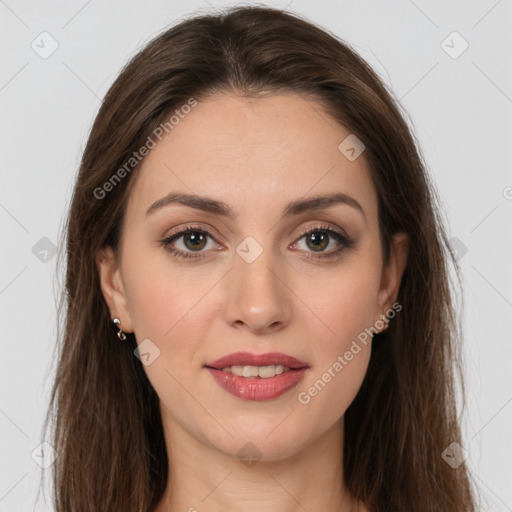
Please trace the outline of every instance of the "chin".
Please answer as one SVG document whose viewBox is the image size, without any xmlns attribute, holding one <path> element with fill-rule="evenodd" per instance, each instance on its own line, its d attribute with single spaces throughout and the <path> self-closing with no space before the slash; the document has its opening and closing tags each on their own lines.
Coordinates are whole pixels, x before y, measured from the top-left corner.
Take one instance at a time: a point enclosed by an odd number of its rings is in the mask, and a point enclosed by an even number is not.
<svg viewBox="0 0 512 512">
<path fill-rule="evenodd" d="M 291 419 L 292 413 L 286 420 L 286 414 L 282 414 L 270 421 L 264 421 L 257 424 L 253 419 L 247 424 L 242 425 L 233 423 L 224 427 L 233 434 L 233 438 L 223 431 L 219 438 L 215 439 L 208 436 L 208 444 L 215 449 L 224 453 L 229 456 L 243 460 L 277 461 L 287 459 L 293 456 L 303 449 L 311 438 L 305 430 L 304 425 L 292 424 Z"/>
</svg>

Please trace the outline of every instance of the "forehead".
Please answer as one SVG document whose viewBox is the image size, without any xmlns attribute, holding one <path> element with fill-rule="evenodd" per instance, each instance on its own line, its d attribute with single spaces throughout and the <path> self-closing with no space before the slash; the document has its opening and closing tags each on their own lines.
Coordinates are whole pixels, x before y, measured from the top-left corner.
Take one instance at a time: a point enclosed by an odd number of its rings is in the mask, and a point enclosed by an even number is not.
<svg viewBox="0 0 512 512">
<path fill-rule="evenodd" d="M 339 149 L 339 144 L 352 133 L 330 117 L 318 101 L 295 93 L 287 93 L 256 99 L 247 99 L 235 95 L 221 94 L 199 101 L 188 113 L 175 118 L 178 122 L 147 155 L 137 170 L 136 183 L 130 194 L 127 215 L 141 216 L 152 202 L 172 191 L 211 196 L 230 204 L 237 211 L 257 212 L 265 208 L 267 212 L 277 205 L 305 196 L 339 191 L 354 196 L 371 217 L 376 211 L 376 194 L 363 155 L 351 161 Z"/>
</svg>

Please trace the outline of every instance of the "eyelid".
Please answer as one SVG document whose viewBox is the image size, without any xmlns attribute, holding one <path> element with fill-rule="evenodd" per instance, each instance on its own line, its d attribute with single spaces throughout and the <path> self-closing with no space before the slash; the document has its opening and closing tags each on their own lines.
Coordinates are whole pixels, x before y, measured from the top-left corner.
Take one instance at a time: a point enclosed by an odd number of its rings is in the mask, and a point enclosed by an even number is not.
<svg viewBox="0 0 512 512">
<path fill-rule="evenodd" d="M 223 238 L 218 234 L 217 230 L 210 225 L 208 225 L 205 227 L 202 225 L 192 223 L 187 225 L 174 228 L 170 231 L 165 234 L 164 239 L 168 239 L 175 235 L 182 234 L 187 231 L 193 230 L 197 231 L 202 232 L 213 238 L 214 233 L 216 237 Z"/>
<path fill-rule="evenodd" d="M 344 230 L 335 225 L 328 222 L 321 223 L 323 224 L 311 226 L 300 231 L 297 236 L 296 241 L 303 237 L 303 236 L 315 231 L 319 231 L 328 230 L 336 232 L 340 237 L 345 238 L 348 242 L 349 237 Z"/>
</svg>

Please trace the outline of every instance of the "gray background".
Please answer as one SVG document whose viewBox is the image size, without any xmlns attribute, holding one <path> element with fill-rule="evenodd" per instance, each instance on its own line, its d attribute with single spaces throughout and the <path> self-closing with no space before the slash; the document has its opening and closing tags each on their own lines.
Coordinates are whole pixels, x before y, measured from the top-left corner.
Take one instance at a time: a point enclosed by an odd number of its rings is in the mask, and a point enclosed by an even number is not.
<svg viewBox="0 0 512 512">
<path fill-rule="evenodd" d="M 465 283 L 465 354 L 468 403 L 463 419 L 464 447 L 469 454 L 468 461 L 485 498 L 483 510 L 512 511 L 511 464 L 512 389 L 510 321 L 512 317 L 511 227 L 512 209 L 511 133 L 512 91 L 512 0 L 430 2 L 417 0 L 367 1 L 270 1 L 267 5 L 289 9 L 314 21 L 345 39 L 369 62 L 393 90 L 406 109 L 446 209 L 451 237 L 458 238 L 459 255 Z M 35 2 L 17 0 L 0 0 L 0 72 L 1 150 L 0 227 L 2 240 L 0 274 L 1 355 L 0 362 L 0 512 L 52 510 L 38 495 L 40 471 L 38 460 L 42 421 L 48 399 L 56 323 L 55 296 L 59 289 L 55 257 L 44 251 L 58 243 L 61 226 L 88 131 L 104 94 L 127 59 L 161 30 L 190 13 L 235 4 L 210 1 L 114 1 L 86 0 Z M 55 52 L 47 56 L 52 44 L 59 44 Z M 459 55 L 466 40 L 470 47 Z"/>
</svg>

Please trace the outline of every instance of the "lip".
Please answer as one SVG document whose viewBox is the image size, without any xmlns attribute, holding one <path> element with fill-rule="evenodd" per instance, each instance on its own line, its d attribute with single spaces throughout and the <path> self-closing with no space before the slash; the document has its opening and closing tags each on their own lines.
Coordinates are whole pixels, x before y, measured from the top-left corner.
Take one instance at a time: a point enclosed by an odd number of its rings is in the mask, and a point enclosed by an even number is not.
<svg viewBox="0 0 512 512">
<path fill-rule="evenodd" d="M 236 352 L 206 364 L 205 367 L 210 373 L 218 384 L 225 390 L 236 397 L 247 400 L 262 401 L 277 398 L 296 386 L 302 379 L 309 367 L 307 363 L 289 355 L 277 352 L 262 354 L 255 354 L 248 352 Z M 246 378 L 222 371 L 222 368 L 234 366 L 268 366 L 270 365 L 281 365 L 289 367 L 289 371 L 269 378 Z"/>
<path fill-rule="evenodd" d="M 220 370 L 223 368 L 233 366 L 258 366 L 281 365 L 294 369 L 300 369 L 310 367 L 307 363 L 289 355 L 275 352 L 262 354 L 256 354 L 248 352 L 236 352 L 220 358 L 205 365 L 207 368 Z"/>
<path fill-rule="evenodd" d="M 210 373 L 218 384 L 225 390 L 236 397 L 247 400 L 262 401 L 273 399 L 282 395 L 297 385 L 301 381 L 308 369 L 307 366 L 299 369 L 291 369 L 288 371 L 270 378 L 249 378 L 237 376 L 233 374 L 212 368 L 207 368 Z"/>
</svg>

